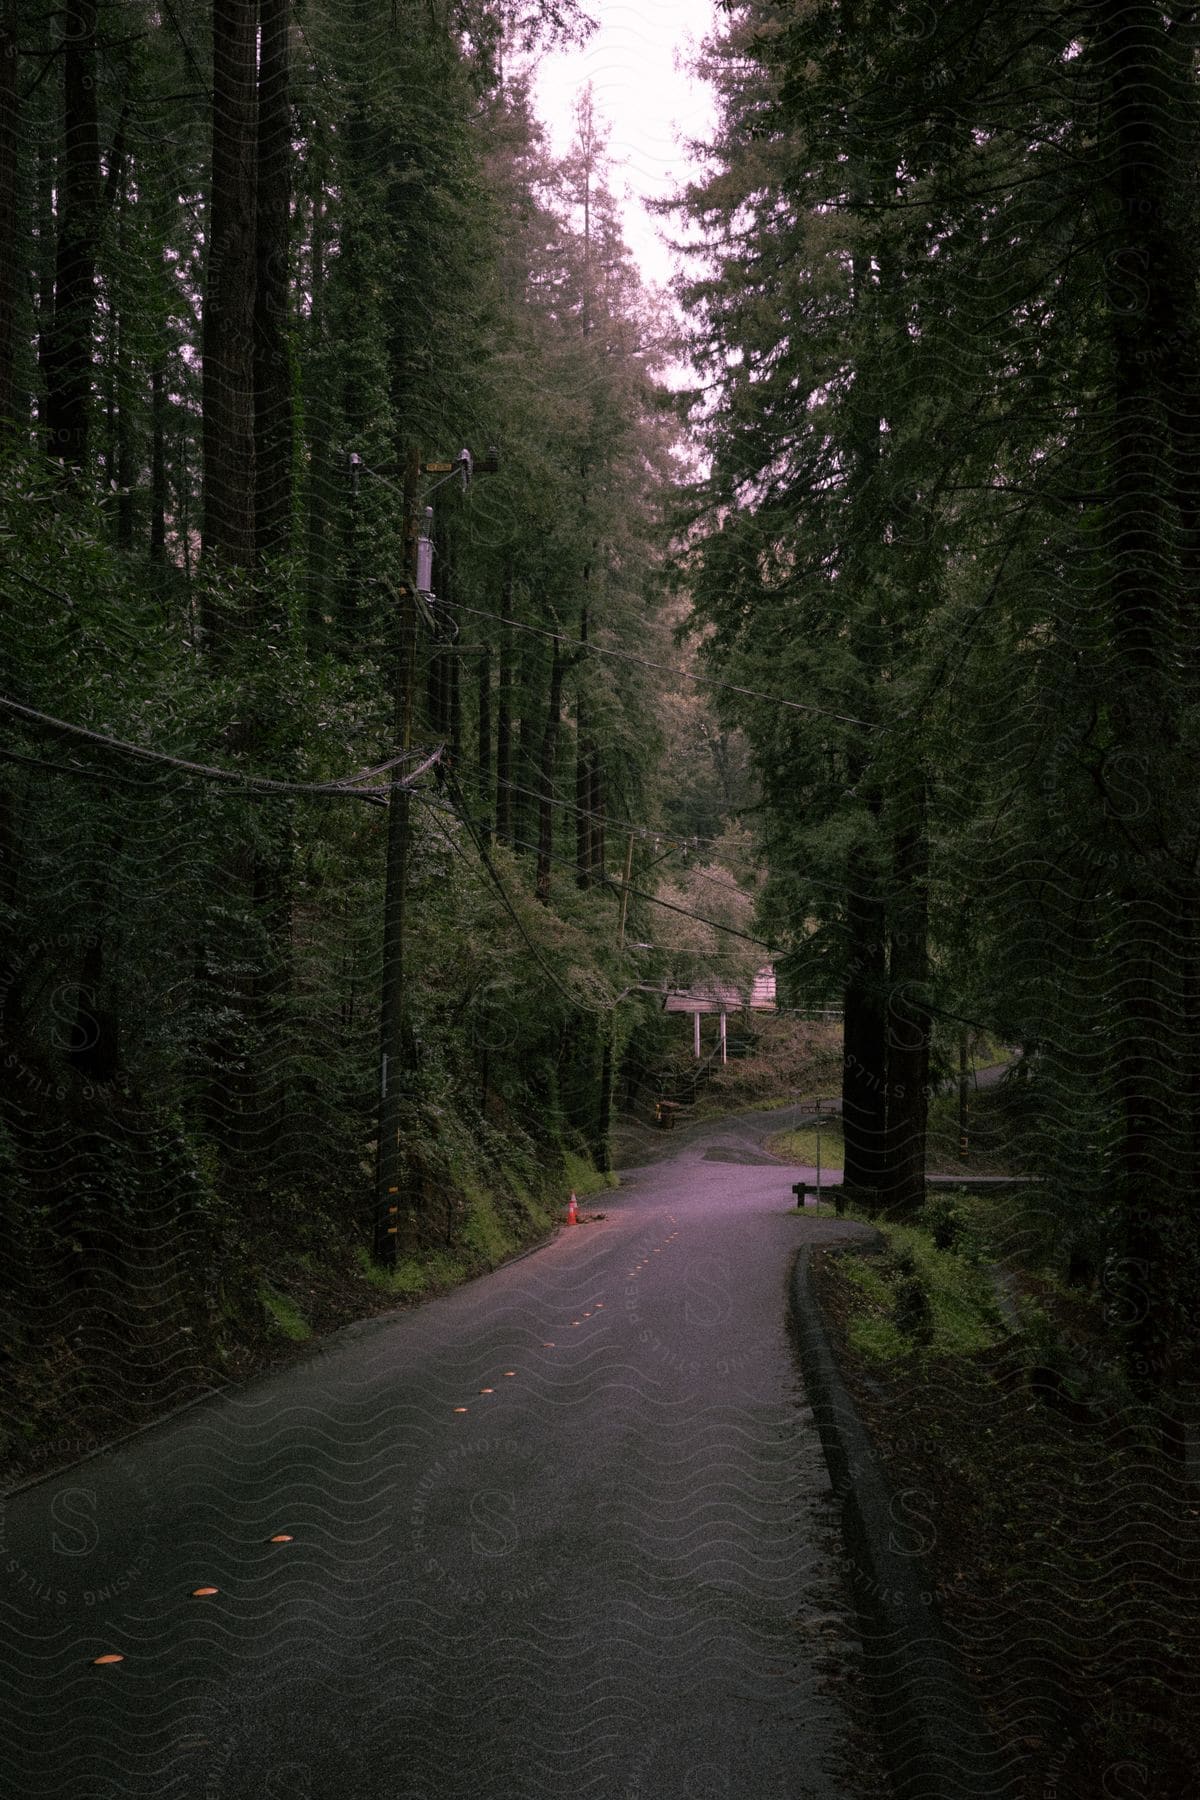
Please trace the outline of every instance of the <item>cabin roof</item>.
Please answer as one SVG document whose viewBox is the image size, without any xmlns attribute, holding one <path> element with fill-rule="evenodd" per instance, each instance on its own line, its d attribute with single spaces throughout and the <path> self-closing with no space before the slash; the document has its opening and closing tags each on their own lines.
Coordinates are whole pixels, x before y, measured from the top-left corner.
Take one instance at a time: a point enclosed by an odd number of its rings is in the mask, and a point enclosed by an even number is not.
<svg viewBox="0 0 1200 1800">
<path fill-rule="evenodd" d="M 748 989 L 726 982 L 717 981 L 697 982 L 684 989 L 667 990 L 664 1000 L 664 1009 L 669 1013 L 717 1013 L 743 1010 L 774 1011 L 776 1006 L 776 980 L 773 966 L 767 965 L 756 972 Z"/>
</svg>

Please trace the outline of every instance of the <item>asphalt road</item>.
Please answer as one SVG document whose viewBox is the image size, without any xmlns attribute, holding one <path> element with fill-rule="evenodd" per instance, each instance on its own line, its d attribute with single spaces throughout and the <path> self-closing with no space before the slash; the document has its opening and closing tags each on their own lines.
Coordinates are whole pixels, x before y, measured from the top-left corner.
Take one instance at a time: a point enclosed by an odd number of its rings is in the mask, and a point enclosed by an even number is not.
<svg viewBox="0 0 1200 1800">
<path fill-rule="evenodd" d="M 0 1513 L 0 1793 L 28 1800 L 326 1800 L 589 1800 L 827 1800 L 879 1793 L 845 1679 L 856 1645 L 824 1463 L 786 1333 L 786 1282 L 795 1246 L 857 1229 L 796 1215 L 789 1188 L 798 1173 L 755 1158 L 755 1121 L 695 1133 L 667 1160 L 626 1175 L 621 1191 L 587 1203 L 607 1218 L 564 1231 L 547 1247 L 433 1303 L 351 1329 L 302 1366 L 234 1391 L 9 1499 Z"/>
</svg>

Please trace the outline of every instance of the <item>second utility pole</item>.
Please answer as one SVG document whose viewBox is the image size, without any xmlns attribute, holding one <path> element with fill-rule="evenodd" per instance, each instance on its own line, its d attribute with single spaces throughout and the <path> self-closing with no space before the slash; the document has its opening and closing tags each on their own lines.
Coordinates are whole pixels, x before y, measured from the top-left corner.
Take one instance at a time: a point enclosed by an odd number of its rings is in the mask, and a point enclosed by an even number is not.
<svg viewBox="0 0 1200 1800">
<path fill-rule="evenodd" d="M 405 765 L 399 762 L 391 771 L 384 908 L 380 1064 L 380 1093 L 374 1257 L 383 1266 L 395 1266 L 398 1245 L 409 1255 L 417 1248 L 417 1217 L 411 1194 L 402 1198 L 401 1103 L 408 1056 L 405 992 L 404 943 L 411 798 L 405 782 Z M 412 749 L 417 623 L 417 569 L 419 453 L 413 448 L 406 458 L 404 489 L 404 580 L 400 596 L 393 741 L 393 756 L 405 756 Z"/>
</svg>

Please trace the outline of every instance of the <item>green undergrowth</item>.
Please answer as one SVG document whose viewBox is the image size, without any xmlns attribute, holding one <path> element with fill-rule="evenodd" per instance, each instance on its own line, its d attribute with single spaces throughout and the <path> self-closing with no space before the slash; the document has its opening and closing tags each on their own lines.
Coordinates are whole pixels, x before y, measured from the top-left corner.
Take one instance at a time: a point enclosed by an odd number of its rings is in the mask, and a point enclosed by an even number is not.
<svg viewBox="0 0 1200 1800">
<path fill-rule="evenodd" d="M 618 1179 L 615 1174 L 598 1170 L 590 1160 L 572 1151 L 567 1151 L 564 1155 L 563 1183 L 568 1192 L 574 1191 L 579 1198 L 610 1190 L 618 1186 Z"/>
<path fill-rule="evenodd" d="M 257 1289 L 258 1297 L 271 1321 L 286 1338 L 294 1342 L 305 1342 L 312 1337 L 312 1330 L 297 1304 L 288 1296 L 275 1291 L 268 1283 L 261 1283 Z"/>
<path fill-rule="evenodd" d="M 926 1209 L 926 1224 L 905 1225 L 873 1220 L 886 1246 L 880 1255 L 847 1254 L 840 1266 L 857 1299 L 846 1331 L 851 1348 L 873 1362 L 897 1362 L 917 1352 L 934 1356 L 970 1355 L 993 1345 L 1000 1333 L 1001 1323 L 990 1273 L 975 1255 L 937 1246 L 934 1233 L 939 1215 Z M 823 1204 L 816 1212 L 827 1216 L 833 1209 Z"/>
<path fill-rule="evenodd" d="M 1131 1788 L 1151 1800 L 1179 1800 L 1195 1791 L 1200 1681 L 1188 1652 L 1200 1628 L 1194 1569 L 1200 1556 L 1200 1518 L 1184 1450 L 1153 1407 L 1123 1388 L 1114 1364 L 1120 1342 L 1104 1292 L 1067 1282 L 1061 1268 L 1066 1239 L 1056 1195 L 1029 1190 L 1004 1195 L 930 1194 L 915 1226 L 874 1220 L 886 1247 L 874 1255 L 819 1251 L 813 1283 L 854 1403 L 878 1450 L 903 1517 L 920 1516 L 919 1551 L 931 1589 L 956 1641 L 968 1648 L 968 1674 L 1014 1768 L 1014 1795 L 1082 1800 L 1109 1790 L 1114 1767 L 1137 1771 Z M 1003 1316 L 992 1302 L 993 1277 L 1008 1295 Z"/>
<path fill-rule="evenodd" d="M 962 1157 L 957 1095 L 943 1094 L 931 1098 L 927 1119 L 926 1171 L 955 1175 L 1012 1173 L 1024 1166 L 1022 1152 L 1027 1150 L 1018 1123 L 1009 1117 L 995 1090 L 972 1095 L 968 1119 L 968 1155 Z M 811 1124 L 795 1129 L 780 1130 L 766 1140 L 767 1150 L 794 1165 L 815 1166 L 817 1150 L 817 1131 Z M 844 1152 L 841 1119 L 834 1114 L 820 1129 L 822 1168 L 839 1169 L 843 1166 Z M 811 1113 L 811 1104 L 802 1109 Z"/>
<path fill-rule="evenodd" d="M 378 1291 L 400 1299 L 413 1298 L 427 1291 L 430 1285 L 430 1269 L 428 1263 L 404 1258 L 392 1270 L 374 1264 L 366 1246 L 360 1245 L 355 1248 L 355 1263 L 369 1284 Z"/>
<path fill-rule="evenodd" d="M 730 1015 L 730 1040 L 746 1040 L 748 1054 L 707 1064 L 694 1104 L 688 1107 L 688 1119 L 705 1120 L 745 1111 L 780 1110 L 795 1103 L 795 1095 L 828 1096 L 840 1090 L 842 1046 L 841 1023 L 805 1021 L 788 1014 Z M 671 1022 L 678 1034 L 660 1073 L 659 1092 L 678 1099 L 680 1083 L 685 1089 L 696 1068 L 691 1049 L 691 1020 L 674 1017 Z M 706 1024 L 704 1047 L 706 1057 L 712 1048 Z"/>
<path fill-rule="evenodd" d="M 375 1291 L 403 1301 L 441 1292 L 497 1265 L 545 1233 L 564 1210 L 571 1190 L 580 1198 L 617 1186 L 617 1177 L 598 1170 L 584 1155 L 569 1150 L 562 1158 L 562 1174 L 527 1187 L 511 1170 L 502 1172 L 502 1182 L 493 1189 L 472 1181 L 452 1202 L 454 1220 L 452 1244 L 423 1249 L 418 1256 L 401 1259 L 392 1270 L 375 1265 L 365 1245 L 355 1247 L 354 1268 Z"/>
<path fill-rule="evenodd" d="M 968 1060 L 968 1067 L 972 1073 L 1011 1063 L 1016 1053 L 1013 1047 L 1004 1043 L 998 1037 L 984 1033 L 975 1042 Z"/>
<path fill-rule="evenodd" d="M 488 1122 L 447 1112 L 414 1118 L 406 1143 L 405 1178 L 418 1218 L 418 1249 L 391 1271 L 374 1266 L 369 1249 L 373 1199 L 373 1146 L 366 1145 L 354 1185 L 265 1181 L 235 1204 L 219 1191 L 212 1171 L 181 1159 L 178 1173 L 155 1137 L 144 1149 L 187 1223 L 175 1238 L 180 1269 L 197 1271 L 195 1281 L 163 1281 L 160 1244 L 128 1237 L 121 1258 L 106 1261 L 106 1308 L 100 1332 L 64 1307 L 55 1323 L 34 1328 L 15 1310 L 0 1346 L 8 1392 L 0 1417 L 0 1478 L 38 1469 L 39 1446 L 68 1439 L 79 1448 L 96 1448 L 217 1386 L 253 1378 L 290 1361 L 354 1322 L 446 1292 L 544 1239 L 565 1212 L 572 1187 L 581 1199 L 616 1184 L 596 1168 L 572 1134 L 531 1136 L 508 1120 Z M 52 1266 L 49 1249 L 31 1237 L 22 1249 L 29 1267 Z M 163 1363 L 173 1372 L 164 1402 Z"/>
</svg>

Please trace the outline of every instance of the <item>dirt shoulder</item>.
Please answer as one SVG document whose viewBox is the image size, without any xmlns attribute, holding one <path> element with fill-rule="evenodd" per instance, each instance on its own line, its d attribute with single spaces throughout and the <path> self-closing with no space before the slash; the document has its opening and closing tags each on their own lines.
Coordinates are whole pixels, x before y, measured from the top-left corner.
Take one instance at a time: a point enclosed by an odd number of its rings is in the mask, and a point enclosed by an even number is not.
<svg viewBox="0 0 1200 1800">
<path fill-rule="evenodd" d="M 844 1379 L 896 1491 L 901 1533 L 930 1572 L 940 1611 L 1002 1752 L 1017 1766 L 1024 1800 L 1093 1800 L 1097 1796 L 1182 1800 L 1194 1795 L 1200 1749 L 1200 1485 L 1180 1462 L 1165 1455 L 1147 1417 L 1092 1367 L 1089 1378 L 1062 1375 L 1046 1358 L 1049 1283 L 1042 1278 L 1041 1327 L 1014 1334 L 1000 1311 L 989 1321 L 982 1309 L 975 1325 L 990 1341 L 951 1348 L 943 1317 L 927 1345 L 903 1342 L 920 1310 L 912 1307 L 913 1276 L 904 1254 L 883 1257 L 867 1279 L 859 1258 L 821 1250 L 812 1259 L 815 1289 Z M 1083 1352 L 1077 1327 L 1054 1326 L 1077 1359 Z M 1010 1271 L 1010 1290 L 1022 1296 L 1021 1273 Z"/>
</svg>

